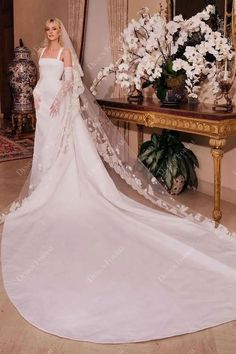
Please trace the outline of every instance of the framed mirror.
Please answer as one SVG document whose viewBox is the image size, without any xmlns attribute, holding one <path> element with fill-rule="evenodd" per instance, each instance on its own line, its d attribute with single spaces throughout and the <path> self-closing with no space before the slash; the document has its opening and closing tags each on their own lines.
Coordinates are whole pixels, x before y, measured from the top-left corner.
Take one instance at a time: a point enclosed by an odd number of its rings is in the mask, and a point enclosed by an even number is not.
<svg viewBox="0 0 236 354">
<path fill-rule="evenodd" d="M 223 33 L 229 38 L 231 38 L 232 42 L 235 48 L 235 23 L 234 21 L 235 13 L 234 9 L 235 5 L 235 0 L 202 0 L 192 1 L 186 2 L 186 0 L 169 0 L 169 7 L 170 19 L 177 15 L 182 14 L 184 18 L 189 18 L 199 12 L 203 10 L 203 8 L 210 4 L 215 5 L 216 7 L 216 21 L 214 30 L 219 30 Z"/>
</svg>

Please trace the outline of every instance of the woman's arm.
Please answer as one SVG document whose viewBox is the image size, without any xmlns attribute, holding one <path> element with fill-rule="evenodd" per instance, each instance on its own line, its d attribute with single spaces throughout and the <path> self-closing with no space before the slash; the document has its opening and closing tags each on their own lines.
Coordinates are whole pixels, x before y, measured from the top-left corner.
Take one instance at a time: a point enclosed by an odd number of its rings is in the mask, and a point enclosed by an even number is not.
<svg viewBox="0 0 236 354">
<path fill-rule="evenodd" d="M 34 88 L 33 92 L 34 106 L 36 111 L 39 110 L 40 106 L 41 98 L 37 92 L 36 88 L 35 90 Z M 39 60 L 40 57 L 42 52 L 43 48 L 39 48 L 36 52 L 38 57 L 37 59 Z"/>
<path fill-rule="evenodd" d="M 60 105 L 63 99 L 68 93 L 72 91 L 73 83 L 73 77 L 72 60 L 71 53 L 69 49 L 64 49 L 62 54 L 62 58 L 64 62 L 64 75 L 65 79 L 60 90 L 59 91 L 51 107 L 50 108 L 50 116 L 53 117 L 53 116 L 58 114 L 59 112 Z"/>
<path fill-rule="evenodd" d="M 62 53 L 62 59 L 64 62 L 64 67 L 71 67 L 72 65 L 72 58 L 71 54 L 70 49 L 65 48 Z"/>
</svg>

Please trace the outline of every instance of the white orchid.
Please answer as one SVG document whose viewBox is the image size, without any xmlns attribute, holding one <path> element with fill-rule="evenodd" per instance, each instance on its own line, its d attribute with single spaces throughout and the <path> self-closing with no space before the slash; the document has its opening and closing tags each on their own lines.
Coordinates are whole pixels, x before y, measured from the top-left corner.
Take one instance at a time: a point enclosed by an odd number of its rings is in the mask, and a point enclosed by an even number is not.
<svg viewBox="0 0 236 354">
<path fill-rule="evenodd" d="M 141 90 L 143 86 L 153 85 L 158 86 L 160 78 L 166 75 L 167 68 L 171 67 L 172 72 L 172 76 L 180 74 L 185 76 L 185 86 L 189 96 L 194 98 L 198 95 L 200 88 L 200 82 L 205 78 L 211 81 L 214 93 L 218 88 L 216 79 L 217 67 L 218 63 L 233 59 L 233 51 L 227 39 L 218 31 L 213 31 L 206 22 L 215 11 L 215 6 L 209 5 L 202 11 L 189 19 L 184 20 L 182 15 L 175 16 L 173 20 L 168 22 L 160 13 L 150 14 L 148 8 L 142 8 L 139 12 L 140 17 L 136 20 L 132 20 L 121 34 L 122 48 L 121 56 L 116 63 L 100 70 L 90 89 L 96 95 L 96 86 L 111 73 L 115 73 L 115 82 L 122 87 L 131 90 L 134 86 L 137 90 Z M 197 38 L 195 45 L 189 40 L 193 38 Z"/>
<path fill-rule="evenodd" d="M 184 22 L 183 16 L 182 15 L 179 15 L 175 16 L 173 20 L 178 23 L 179 22 Z"/>
<path fill-rule="evenodd" d="M 166 27 L 170 35 L 172 35 L 176 33 L 180 28 L 181 27 L 181 23 L 180 23 L 173 21 L 169 21 L 166 25 Z"/>
</svg>

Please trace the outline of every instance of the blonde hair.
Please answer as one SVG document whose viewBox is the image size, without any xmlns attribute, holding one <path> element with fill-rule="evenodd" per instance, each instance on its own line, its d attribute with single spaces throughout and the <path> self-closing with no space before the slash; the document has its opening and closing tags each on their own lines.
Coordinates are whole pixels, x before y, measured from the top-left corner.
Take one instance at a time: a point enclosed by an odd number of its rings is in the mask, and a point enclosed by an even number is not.
<svg viewBox="0 0 236 354">
<path fill-rule="evenodd" d="M 45 25 L 45 27 L 49 25 L 50 23 L 54 23 L 59 30 L 61 30 L 61 21 L 59 19 L 55 17 L 56 18 L 51 18 L 46 20 Z M 48 45 L 48 39 L 46 35 L 42 43 L 42 47 L 47 47 Z M 62 46 L 63 46 L 62 37 L 60 34 L 59 40 L 59 44 Z"/>
</svg>

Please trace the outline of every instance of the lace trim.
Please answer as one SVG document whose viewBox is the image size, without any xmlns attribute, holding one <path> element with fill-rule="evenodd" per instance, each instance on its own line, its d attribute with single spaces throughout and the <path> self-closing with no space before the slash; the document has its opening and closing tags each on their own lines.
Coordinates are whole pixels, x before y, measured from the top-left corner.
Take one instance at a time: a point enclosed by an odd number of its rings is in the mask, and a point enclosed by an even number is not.
<svg viewBox="0 0 236 354">
<path fill-rule="evenodd" d="M 63 81 L 62 85 L 57 95 L 54 100 L 52 105 L 50 108 L 50 115 L 53 116 L 58 114 L 59 112 L 60 106 L 62 102 L 64 97 L 69 93 L 72 92 L 73 86 L 73 81 L 71 80 L 66 80 L 64 81 Z"/>
</svg>

